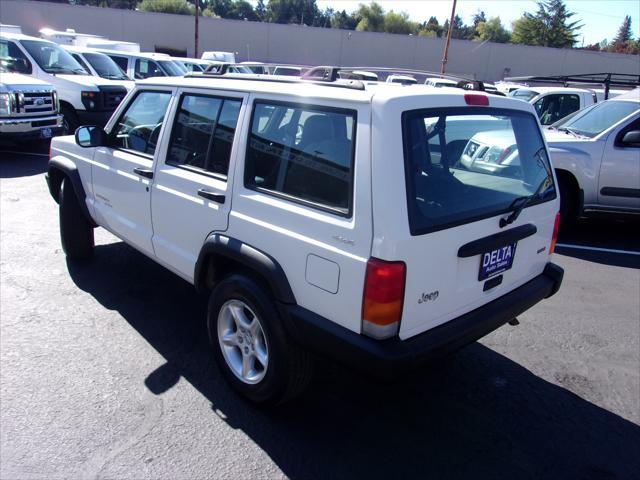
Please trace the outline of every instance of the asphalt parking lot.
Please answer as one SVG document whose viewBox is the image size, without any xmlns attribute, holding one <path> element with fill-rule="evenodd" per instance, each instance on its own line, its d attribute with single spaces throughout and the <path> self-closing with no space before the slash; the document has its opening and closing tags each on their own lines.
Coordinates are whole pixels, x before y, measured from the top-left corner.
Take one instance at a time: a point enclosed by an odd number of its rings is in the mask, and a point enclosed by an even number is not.
<svg viewBox="0 0 640 480">
<path fill-rule="evenodd" d="M 191 286 L 105 232 L 98 230 L 96 256 L 89 265 L 67 264 L 59 244 L 57 207 L 48 194 L 43 176 L 47 160 L 46 151 L 5 145 L 0 148 L 0 479 L 115 478 L 195 479 L 204 478 L 491 478 L 640 479 L 640 244 L 638 224 L 609 221 L 585 221 L 563 232 L 555 261 L 565 268 L 565 281 L 560 293 L 520 317 L 520 326 L 505 326 L 474 345 L 395 384 L 377 384 L 327 362 L 320 363 L 312 386 L 301 399 L 274 411 L 260 410 L 236 396 L 223 381 L 208 350 L 204 320 L 206 297 L 197 295 Z"/>
</svg>

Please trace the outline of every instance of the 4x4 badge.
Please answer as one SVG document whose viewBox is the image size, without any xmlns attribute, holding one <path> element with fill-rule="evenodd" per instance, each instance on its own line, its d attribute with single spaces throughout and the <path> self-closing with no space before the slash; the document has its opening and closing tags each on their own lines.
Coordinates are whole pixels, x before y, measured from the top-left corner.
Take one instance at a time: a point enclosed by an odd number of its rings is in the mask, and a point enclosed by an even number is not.
<svg viewBox="0 0 640 480">
<path fill-rule="evenodd" d="M 418 303 L 421 304 L 430 301 L 434 301 L 438 298 L 439 294 L 439 290 L 438 292 L 437 290 L 430 293 L 422 293 L 420 299 L 419 297 Z"/>
</svg>

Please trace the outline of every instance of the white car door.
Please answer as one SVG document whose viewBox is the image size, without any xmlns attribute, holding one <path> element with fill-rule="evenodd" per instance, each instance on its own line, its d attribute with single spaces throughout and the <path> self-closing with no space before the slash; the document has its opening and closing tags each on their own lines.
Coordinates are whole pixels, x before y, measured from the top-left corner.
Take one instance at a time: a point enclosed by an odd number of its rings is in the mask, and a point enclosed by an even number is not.
<svg viewBox="0 0 640 480">
<path fill-rule="evenodd" d="M 165 117 L 173 92 L 171 88 L 161 89 L 148 88 L 137 92 L 130 100 L 111 129 L 108 135 L 108 146 L 96 148 L 92 170 L 95 201 L 95 212 L 99 224 L 148 255 L 153 255 L 150 192 L 153 176 L 154 159 L 157 155 L 156 147 L 162 133 Z"/>
<path fill-rule="evenodd" d="M 640 209 L 640 144 L 631 144 L 625 143 L 621 140 L 628 131 L 640 130 L 640 118 L 637 114 L 635 117 L 625 122 L 612 131 L 607 137 L 602 160 L 599 179 L 598 193 L 599 203 L 603 206 L 614 208 L 633 209 Z"/>
<path fill-rule="evenodd" d="M 180 91 L 176 99 L 175 113 L 167 124 L 172 127 L 162 145 L 162 152 L 156 165 L 153 189 L 151 197 L 153 228 L 153 245 L 157 258 L 168 267 L 189 281 L 193 281 L 194 269 L 200 250 L 207 235 L 212 232 L 226 230 L 231 203 L 231 185 L 233 169 L 228 166 L 234 165 L 236 129 L 241 122 L 242 105 L 246 103 L 246 95 L 227 92 L 218 92 L 210 90 L 185 89 Z"/>
</svg>

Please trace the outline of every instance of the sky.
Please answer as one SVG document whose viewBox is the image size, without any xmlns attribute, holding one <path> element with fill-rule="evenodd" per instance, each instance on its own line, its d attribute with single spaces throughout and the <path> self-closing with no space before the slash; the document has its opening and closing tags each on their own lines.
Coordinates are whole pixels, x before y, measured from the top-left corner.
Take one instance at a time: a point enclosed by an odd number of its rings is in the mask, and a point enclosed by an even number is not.
<svg viewBox="0 0 640 480">
<path fill-rule="evenodd" d="M 635 36 L 640 37 L 640 0 L 566 0 L 566 4 L 569 10 L 577 14 L 571 19 L 580 19 L 584 25 L 580 32 L 578 45 L 586 45 L 602 41 L 604 39 L 612 40 L 626 15 L 630 15 L 632 19 L 632 28 Z M 510 29 L 512 21 L 520 17 L 526 11 L 534 13 L 537 9 L 535 0 L 458 0 L 456 11 L 467 25 L 471 22 L 473 14 L 482 9 L 488 17 L 499 16 L 505 26 Z M 408 13 L 412 20 L 421 22 L 426 20 L 431 16 L 436 16 L 441 24 L 450 17 L 452 0 L 377 0 L 385 10 L 404 11 Z M 329 7 L 339 10 L 345 9 L 348 13 L 357 9 L 360 3 L 369 3 L 368 1 L 348 0 L 317 0 L 318 6 L 322 9 Z"/>
</svg>

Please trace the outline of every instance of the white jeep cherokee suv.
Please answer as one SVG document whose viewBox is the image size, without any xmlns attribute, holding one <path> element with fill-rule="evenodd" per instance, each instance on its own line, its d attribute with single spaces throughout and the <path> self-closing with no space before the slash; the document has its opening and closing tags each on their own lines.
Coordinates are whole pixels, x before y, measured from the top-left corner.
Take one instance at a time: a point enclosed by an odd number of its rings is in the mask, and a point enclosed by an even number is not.
<svg viewBox="0 0 640 480">
<path fill-rule="evenodd" d="M 526 102 L 461 90 L 381 84 L 367 86 L 356 80 L 315 81 L 260 76 L 202 74 L 184 78 L 154 78 L 139 82 L 105 127 L 80 127 L 74 136 L 54 138 L 47 177 L 51 194 L 59 204 L 62 247 L 71 260 L 88 259 L 93 251 L 93 229 L 99 225 L 202 290 L 210 292 L 208 327 L 214 354 L 226 379 L 241 393 L 255 402 L 280 402 L 301 391 L 309 380 L 314 352 L 388 379 L 421 360 L 440 355 L 486 335 L 558 290 L 564 271 L 550 261 L 558 225 L 559 200 L 554 175 L 534 109 Z M 470 171 L 459 161 L 464 148 L 477 132 L 510 131 L 520 158 L 509 171 Z"/>
</svg>

